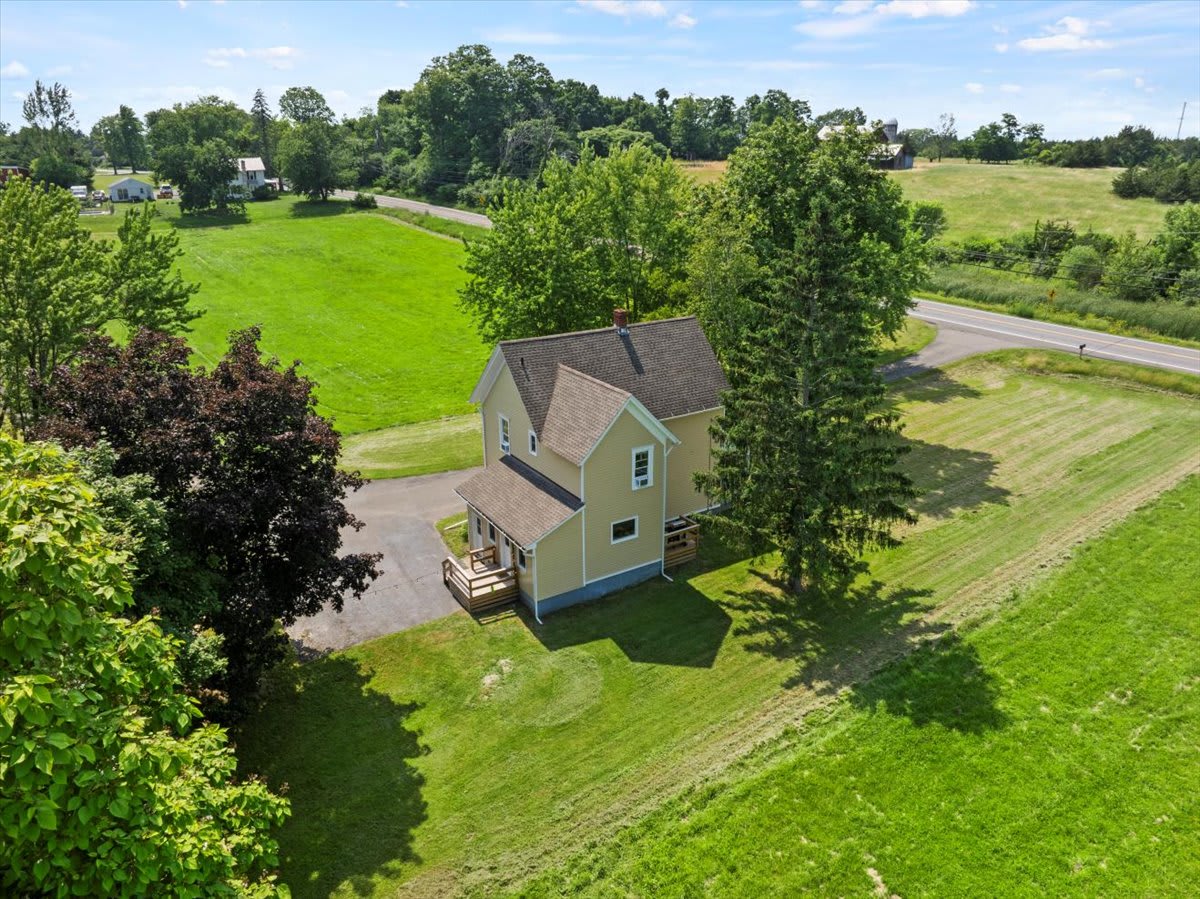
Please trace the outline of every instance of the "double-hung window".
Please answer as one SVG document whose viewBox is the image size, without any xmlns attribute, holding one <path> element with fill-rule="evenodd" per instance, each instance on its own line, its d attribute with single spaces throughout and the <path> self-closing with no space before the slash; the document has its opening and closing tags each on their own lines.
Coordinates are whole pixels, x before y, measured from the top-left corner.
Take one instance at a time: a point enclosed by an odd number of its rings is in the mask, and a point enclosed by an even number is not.
<svg viewBox="0 0 1200 899">
<path fill-rule="evenodd" d="M 531 429 L 528 433 L 528 446 L 530 455 L 535 456 L 538 454 L 538 440 L 536 432 Z"/>
<path fill-rule="evenodd" d="M 500 449 L 503 454 L 509 454 L 511 449 L 510 439 L 509 420 L 503 414 L 499 414 L 498 418 L 499 422 L 499 441 Z"/>
<path fill-rule="evenodd" d="M 632 455 L 632 490 L 637 490 L 653 486 L 653 446 L 633 448 Z"/>
</svg>

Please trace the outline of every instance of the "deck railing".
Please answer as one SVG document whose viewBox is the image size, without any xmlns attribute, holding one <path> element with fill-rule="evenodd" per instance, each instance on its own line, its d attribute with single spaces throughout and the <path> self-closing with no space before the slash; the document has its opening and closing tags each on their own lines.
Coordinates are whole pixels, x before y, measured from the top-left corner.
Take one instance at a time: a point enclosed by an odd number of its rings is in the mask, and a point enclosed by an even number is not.
<svg viewBox="0 0 1200 899">
<path fill-rule="evenodd" d="M 684 516 L 667 522 L 665 526 L 664 567 L 673 567 L 693 560 L 697 557 L 700 540 L 700 525 L 689 517 Z"/>
<path fill-rule="evenodd" d="M 443 581 L 454 596 L 469 612 L 474 613 L 517 600 L 519 590 L 516 570 L 510 567 L 506 568 L 495 564 L 495 547 L 486 547 L 469 553 L 465 565 L 456 558 L 448 556 L 442 563 Z"/>
</svg>

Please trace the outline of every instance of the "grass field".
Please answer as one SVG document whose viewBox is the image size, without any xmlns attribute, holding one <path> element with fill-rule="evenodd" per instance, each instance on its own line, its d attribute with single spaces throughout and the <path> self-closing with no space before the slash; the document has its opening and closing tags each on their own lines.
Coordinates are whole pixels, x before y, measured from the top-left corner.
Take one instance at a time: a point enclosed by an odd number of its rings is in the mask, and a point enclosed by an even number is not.
<svg viewBox="0 0 1200 899">
<path fill-rule="evenodd" d="M 965 896 L 1010 895 L 1092 896 L 1182 896 L 1192 893 L 1200 876 L 1200 769 L 1194 753 L 1200 736 L 1200 620 L 1195 590 L 1200 580 L 1200 479 L 1192 478 L 1100 539 L 1088 544 L 1050 581 L 1007 604 L 994 621 L 964 635 L 941 638 L 854 690 L 824 721 L 807 723 L 772 748 L 778 762 L 725 789 L 708 789 L 677 800 L 600 851 L 593 847 L 524 892 L 530 896 L 592 895 L 681 896 Z"/>
<path fill-rule="evenodd" d="M 229 331 L 256 323 L 263 327 L 263 348 L 286 362 L 303 360 L 302 372 L 317 380 L 321 414 L 333 416 L 340 431 L 347 434 L 471 412 L 467 398 L 488 353 L 456 301 L 464 250 L 459 242 L 424 233 L 379 216 L 352 212 L 346 202 L 310 203 L 286 197 L 277 201 L 247 204 L 243 220 L 205 216 L 179 218 L 177 205 L 159 203 L 164 227 L 176 226 L 184 253 L 179 266 L 185 278 L 202 286 L 192 303 L 205 310 L 188 339 L 202 361 L 211 364 L 223 353 Z M 83 221 L 98 234 L 113 235 L 120 215 Z"/>
<path fill-rule="evenodd" d="M 287 785 L 295 814 L 281 831 L 283 875 L 297 896 L 393 895 L 406 882 L 406 895 L 490 894 L 571 857 L 690 786 L 728 771 L 730 765 L 793 726 L 922 641 L 989 614 L 1060 565 L 1078 544 L 1200 469 L 1196 441 L 1200 407 L 1195 399 L 1122 382 L 1118 366 L 1105 382 L 1041 371 L 1021 353 L 968 361 L 895 388 L 913 450 L 904 460 L 923 492 L 904 546 L 872 556 L 872 572 L 843 597 L 807 596 L 799 612 L 781 598 L 770 576 L 771 560 L 736 560 L 708 541 L 703 564 L 680 569 L 673 584 L 659 579 L 598 603 L 558 613 L 538 627 L 522 614 L 481 625 L 462 613 L 276 674 L 262 708 L 237 737 L 243 768 Z"/>
<path fill-rule="evenodd" d="M 1123 200 L 1111 192 L 1111 182 L 1120 169 L 1072 169 L 1023 164 L 989 165 L 948 158 L 936 164 L 919 159 L 912 170 L 890 173 L 902 185 L 906 199 L 936 201 L 945 207 L 949 229 L 943 239 L 958 240 L 968 236 L 1005 237 L 1017 231 L 1031 229 L 1037 220 L 1070 220 L 1081 230 L 1092 229 L 1120 235 L 1131 230 L 1146 239 L 1160 230 L 1167 206 L 1149 198 Z M 709 183 L 722 177 L 725 162 L 680 164 L 699 183 Z"/>
</svg>

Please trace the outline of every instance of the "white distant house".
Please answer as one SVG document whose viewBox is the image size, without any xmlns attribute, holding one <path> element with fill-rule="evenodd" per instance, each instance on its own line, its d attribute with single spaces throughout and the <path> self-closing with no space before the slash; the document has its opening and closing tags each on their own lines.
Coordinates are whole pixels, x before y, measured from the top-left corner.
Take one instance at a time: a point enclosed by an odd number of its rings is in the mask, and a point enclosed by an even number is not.
<svg viewBox="0 0 1200 899">
<path fill-rule="evenodd" d="M 231 186 L 243 188 L 248 193 L 266 184 L 266 171 L 264 163 L 260 157 L 243 157 L 236 160 L 238 167 L 238 173 L 231 182 Z"/>
<path fill-rule="evenodd" d="M 152 185 L 134 178 L 125 178 L 111 184 L 108 190 L 110 199 L 115 202 L 125 202 L 139 200 L 153 200 L 155 195 L 155 190 Z"/>
</svg>

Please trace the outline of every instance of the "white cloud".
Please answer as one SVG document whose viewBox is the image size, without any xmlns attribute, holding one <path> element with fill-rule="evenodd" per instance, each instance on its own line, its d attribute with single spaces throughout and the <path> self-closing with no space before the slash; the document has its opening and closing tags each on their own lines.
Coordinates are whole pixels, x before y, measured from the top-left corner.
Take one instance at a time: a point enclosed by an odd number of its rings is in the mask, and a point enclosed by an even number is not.
<svg viewBox="0 0 1200 899">
<path fill-rule="evenodd" d="M 1146 83 L 1144 78 L 1140 77 L 1135 77 L 1133 82 L 1135 87 L 1141 89 L 1146 87 Z"/>
<path fill-rule="evenodd" d="M 964 87 L 969 93 L 976 94 L 982 94 L 984 91 L 984 87 L 982 84 L 975 82 L 969 82 L 964 85 Z"/>
<path fill-rule="evenodd" d="M 1007 84 L 1001 84 L 999 88 L 1001 92 L 1011 94 L 1021 93 L 1022 89 L 1021 85 L 1005 83 Z"/>
<path fill-rule="evenodd" d="M 1129 74 L 1126 69 L 1118 68 L 1104 68 L 1102 69 L 1094 70 L 1088 73 L 1088 77 L 1093 79 L 1112 80 L 1121 79 L 1125 77 Z"/>
<path fill-rule="evenodd" d="M 188 4 L 188 0 L 177 0 L 178 7 L 182 10 L 187 8 Z"/>
<path fill-rule="evenodd" d="M 697 19 L 685 13 L 680 12 L 668 22 L 669 27 L 684 29 L 689 29 L 693 27 L 698 23 Z"/>
<path fill-rule="evenodd" d="M 1006 35 L 1010 32 L 1007 26 L 1000 24 L 993 24 L 991 27 L 994 32 L 1001 35 Z"/>
<path fill-rule="evenodd" d="M 232 59 L 254 59 L 264 61 L 271 67 L 280 70 L 290 69 L 299 53 L 298 49 L 288 46 L 245 49 L 241 47 L 221 48 L 209 49 L 203 61 L 209 66 L 217 68 L 225 68 L 229 66 Z"/>
<path fill-rule="evenodd" d="M 872 0 L 843 0 L 832 9 L 839 17 L 809 20 L 794 26 L 796 31 L 813 37 L 830 39 L 861 35 L 873 30 L 880 23 L 889 18 L 922 19 L 932 17 L 956 17 L 965 14 L 976 6 L 975 0 L 889 0 L 885 3 Z"/>
<path fill-rule="evenodd" d="M 401 8 L 407 8 L 409 5 L 407 0 L 395 0 L 394 7 Z"/>
<path fill-rule="evenodd" d="M 7 64 L 0 68 L 0 77 L 7 78 L 24 78 L 30 74 L 30 70 L 19 61 L 13 60 Z"/>
<path fill-rule="evenodd" d="M 822 0 L 800 0 L 800 4 L 801 8 L 810 10 L 820 8 L 824 5 Z"/>
<path fill-rule="evenodd" d="M 974 0 L 891 0 L 876 7 L 876 11 L 884 15 L 900 15 L 916 19 L 931 17 L 957 17 L 966 13 L 976 5 Z"/>
<path fill-rule="evenodd" d="M 1043 36 L 1018 40 L 1018 46 L 1025 50 L 1032 52 L 1061 51 L 1076 51 L 1101 49 L 1113 46 L 1110 41 L 1088 37 L 1094 23 L 1072 16 L 1065 16 L 1053 25 L 1047 26 L 1042 30 L 1046 32 Z"/>
<path fill-rule="evenodd" d="M 605 14 L 627 18 L 638 17 L 663 18 L 667 15 L 667 7 L 659 0 L 577 0 L 578 5 Z"/>
<path fill-rule="evenodd" d="M 1009 44 L 1002 42 L 994 44 L 994 49 L 999 53 L 1005 53 L 1009 48 Z"/>
</svg>

